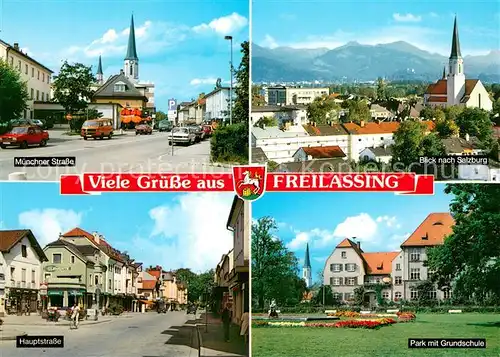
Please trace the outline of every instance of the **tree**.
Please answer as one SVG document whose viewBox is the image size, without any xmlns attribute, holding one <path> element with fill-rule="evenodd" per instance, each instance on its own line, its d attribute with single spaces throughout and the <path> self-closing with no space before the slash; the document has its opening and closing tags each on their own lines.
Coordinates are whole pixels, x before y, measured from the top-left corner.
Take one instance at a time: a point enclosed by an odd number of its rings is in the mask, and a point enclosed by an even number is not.
<svg viewBox="0 0 500 357">
<path fill-rule="evenodd" d="M 266 300 L 275 299 L 280 304 L 298 302 L 302 297 L 304 285 L 299 283 L 298 279 L 298 260 L 292 252 L 289 252 L 282 241 L 275 237 L 277 227 L 274 219 L 267 217 L 263 217 L 252 225 L 252 288 L 253 300 L 257 301 L 259 308 L 263 309 Z"/>
<path fill-rule="evenodd" d="M 439 112 L 443 114 L 439 119 L 436 119 L 435 124 L 435 130 L 438 134 L 440 138 L 448 138 L 454 136 L 459 135 L 459 128 L 455 121 L 445 118 L 443 112 Z"/>
<path fill-rule="evenodd" d="M 327 306 L 331 306 L 338 305 L 339 303 L 338 299 L 335 299 L 332 290 L 330 286 L 326 285 L 321 285 L 319 289 L 312 299 L 315 304 L 319 304 Z"/>
<path fill-rule="evenodd" d="M 493 131 L 492 127 L 493 125 L 488 112 L 479 108 L 466 108 L 456 117 L 456 123 L 460 129 L 461 136 L 465 136 L 467 134 L 471 136 L 476 136 L 483 144 L 485 148 L 490 148 L 493 140 Z"/>
<path fill-rule="evenodd" d="M 353 300 L 354 305 L 359 306 L 363 305 L 364 304 L 364 300 L 365 290 L 363 286 L 361 286 L 354 289 L 354 302 Z"/>
<path fill-rule="evenodd" d="M 263 117 L 256 122 L 254 126 L 259 127 L 277 127 L 278 125 L 278 119 L 275 117 L 271 116 L 265 117 L 267 116 Z"/>
<path fill-rule="evenodd" d="M 93 74 L 90 66 L 86 66 L 80 63 L 70 64 L 66 61 L 62 65 L 58 75 L 54 77 L 53 88 L 54 86 L 54 97 L 61 105 L 67 113 L 72 115 L 82 111 L 86 108 L 94 93 L 90 86 L 97 81 Z"/>
<path fill-rule="evenodd" d="M 242 59 L 240 63 L 239 68 L 235 70 L 235 74 L 237 85 L 235 89 L 235 98 L 233 106 L 233 123 L 246 123 L 248 126 L 249 116 L 249 44 L 247 40 L 241 44 Z"/>
<path fill-rule="evenodd" d="M 23 116 L 23 112 L 27 107 L 26 103 L 29 99 L 28 91 L 26 85 L 22 80 L 18 71 L 15 70 L 11 67 L 2 59 L 0 59 L 0 123 L 8 123 L 13 119 L 17 119 Z"/>
<path fill-rule="evenodd" d="M 436 134 L 426 134 L 427 128 L 424 124 L 418 121 L 408 120 L 403 122 L 402 122 L 398 129 L 394 134 L 394 145 L 392 146 L 393 158 L 393 164 L 400 163 L 407 167 L 414 163 L 418 162 L 419 156 L 437 156 L 444 155 L 444 147 L 442 143 L 439 139 Z"/>
<path fill-rule="evenodd" d="M 425 106 L 420 112 L 420 118 L 427 121 L 434 121 L 445 120 L 446 118 L 445 112 L 440 108 L 439 107 Z"/>
<path fill-rule="evenodd" d="M 381 101 L 386 99 L 387 98 L 386 89 L 386 85 L 383 78 L 379 77 L 377 81 L 377 100 Z"/>
<path fill-rule="evenodd" d="M 451 184 L 446 187 L 445 192 L 454 196 L 449 208 L 455 220 L 452 234 L 444 240 L 444 244 L 428 250 L 427 267 L 433 271 L 432 280 L 437 283 L 440 288 L 451 287 L 455 298 L 466 300 L 473 297 L 478 303 L 487 299 L 500 299 L 500 285 L 497 280 L 500 275 L 500 246 L 499 242 L 500 230 L 498 223 L 500 219 L 500 185 L 468 184 Z"/>
<path fill-rule="evenodd" d="M 453 105 L 455 106 L 449 106 L 445 108 L 444 107 L 444 112 L 447 119 L 452 121 L 456 121 L 459 115 L 464 111 L 464 107 L 457 105 Z"/>
<path fill-rule="evenodd" d="M 348 102 L 348 106 L 349 112 L 347 116 L 347 120 L 353 122 L 357 124 L 361 124 L 361 121 L 367 122 L 371 120 L 371 114 L 367 104 L 365 100 L 352 100 Z"/>
<path fill-rule="evenodd" d="M 324 96 L 313 99 L 315 100 L 307 106 L 307 115 L 310 121 L 314 122 L 318 124 L 325 124 L 329 118 L 337 112 L 340 108 L 335 102 L 333 98 L 327 96 Z"/>
<path fill-rule="evenodd" d="M 158 122 L 160 122 L 168 118 L 167 114 L 162 111 L 158 111 L 154 114 L 156 115 L 155 120 Z"/>
<path fill-rule="evenodd" d="M 279 166 L 280 165 L 276 162 L 271 160 L 267 162 L 267 168 L 269 172 L 274 172 Z"/>
<path fill-rule="evenodd" d="M 186 268 L 181 268 L 175 272 L 177 280 L 183 283 L 187 286 L 188 292 L 188 301 L 193 302 L 197 301 L 202 297 L 207 295 L 207 293 L 211 293 L 214 285 L 214 270 L 212 269 L 200 274 L 197 274 Z"/>
</svg>

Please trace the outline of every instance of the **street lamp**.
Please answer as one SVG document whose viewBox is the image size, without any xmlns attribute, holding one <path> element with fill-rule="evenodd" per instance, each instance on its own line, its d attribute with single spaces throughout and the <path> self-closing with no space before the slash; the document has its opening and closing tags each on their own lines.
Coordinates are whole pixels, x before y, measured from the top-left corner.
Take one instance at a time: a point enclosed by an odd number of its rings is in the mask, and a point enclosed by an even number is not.
<svg viewBox="0 0 500 357">
<path fill-rule="evenodd" d="M 229 40 L 230 42 L 230 93 L 229 97 L 230 115 L 230 125 L 232 125 L 232 114 L 233 106 L 232 108 L 233 84 L 233 37 L 231 36 L 225 36 L 225 40 Z"/>
</svg>

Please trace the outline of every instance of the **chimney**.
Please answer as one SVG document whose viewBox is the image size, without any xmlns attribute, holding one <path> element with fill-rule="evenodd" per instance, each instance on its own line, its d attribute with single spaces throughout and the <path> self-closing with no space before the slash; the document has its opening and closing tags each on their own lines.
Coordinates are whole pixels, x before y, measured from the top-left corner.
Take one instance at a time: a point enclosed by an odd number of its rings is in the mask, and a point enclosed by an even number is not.
<svg viewBox="0 0 500 357">
<path fill-rule="evenodd" d="M 124 70 L 122 69 L 120 69 L 120 74 L 124 75 L 122 74 L 124 74 Z"/>
<path fill-rule="evenodd" d="M 360 127 L 365 127 L 365 122 L 366 121 L 362 120 L 360 122 Z"/>
<path fill-rule="evenodd" d="M 96 243 L 99 244 L 100 244 L 100 236 L 98 232 L 93 232 L 93 236 Z"/>
<path fill-rule="evenodd" d="M 357 237 L 352 237 L 352 239 L 356 244 L 359 250 L 360 248 L 361 250 L 360 243 L 357 239 Z"/>
<path fill-rule="evenodd" d="M 15 50 L 19 51 L 19 43 L 14 43 L 14 46 L 13 46 Z"/>
<path fill-rule="evenodd" d="M 470 138 L 469 134 L 467 134 L 465 135 L 465 139 L 468 143 L 470 139 Z"/>
</svg>

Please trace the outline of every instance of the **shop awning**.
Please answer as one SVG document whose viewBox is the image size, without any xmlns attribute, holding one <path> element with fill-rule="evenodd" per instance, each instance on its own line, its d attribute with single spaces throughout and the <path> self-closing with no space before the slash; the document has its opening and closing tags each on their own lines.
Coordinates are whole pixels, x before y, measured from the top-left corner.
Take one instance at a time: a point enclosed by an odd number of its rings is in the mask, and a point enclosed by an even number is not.
<svg viewBox="0 0 500 357">
<path fill-rule="evenodd" d="M 61 296 L 63 295 L 63 291 L 57 290 L 48 290 L 47 293 L 48 296 Z"/>
<path fill-rule="evenodd" d="M 139 302 L 146 304 L 150 304 L 150 305 L 154 304 L 154 302 L 146 300 L 139 300 Z"/>
</svg>

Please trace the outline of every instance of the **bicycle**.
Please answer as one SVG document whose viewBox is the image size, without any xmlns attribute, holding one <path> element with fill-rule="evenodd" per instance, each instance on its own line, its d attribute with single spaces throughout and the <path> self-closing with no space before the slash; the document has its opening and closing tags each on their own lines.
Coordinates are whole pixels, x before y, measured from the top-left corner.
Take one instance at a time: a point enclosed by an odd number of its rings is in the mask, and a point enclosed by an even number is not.
<svg viewBox="0 0 500 357">
<path fill-rule="evenodd" d="M 77 318 L 72 319 L 74 318 L 72 318 L 70 321 L 70 330 L 73 329 L 78 329 L 78 327 Z"/>
</svg>

